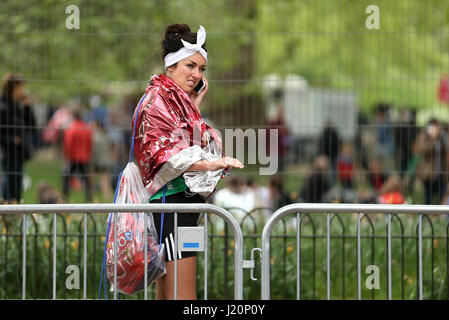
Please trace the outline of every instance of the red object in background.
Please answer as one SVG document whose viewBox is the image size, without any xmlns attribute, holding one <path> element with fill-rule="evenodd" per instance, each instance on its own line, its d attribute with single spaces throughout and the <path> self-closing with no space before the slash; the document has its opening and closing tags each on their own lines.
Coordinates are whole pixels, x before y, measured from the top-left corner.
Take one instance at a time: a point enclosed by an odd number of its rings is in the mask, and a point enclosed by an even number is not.
<svg viewBox="0 0 449 320">
<path fill-rule="evenodd" d="M 401 193 L 399 192 L 389 192 L 380 196 L 378 200 L 379 200 L 379 203 L 384 204 L 403 204 L 405 203 L 405 199 Z"/>
<path fill-rule="evenodd" d="M 353 176 L 354 168 L 354 164 L 351 158 L 339 157 L 337 161 L 337 165 L 338 175 L 340 181 L 348 181 L 352 180 Z"/>
<path fill-rule="evenodd" d="M 444 103 L 449 104 L 449 76 L 447 75 L 443 75 L 440 80 L 440 85 L 438 95 L 439 100 Z"/>
<path fill-rule="evenodd" d="M 271 121 L 267 122 L 266 127 L 266 139 L 267 149 L 265 150 L 270 150 L 271 143 L 270 138 L 270 129 L 274 129 L 278 130 L 278 141 L 276 142 L 277 150 L 276 150 L 279 156 L 282 157 L 286 155 L 288 151 L 290 144 L 290 133 L 286 123 L 285 124 L 284 120 L 279 117 Z"/>
<path fill-rule="evenodd" d="M 376 190 L 380 190 L 384 182 L 384 180 L 382 174 L 377 173 L 373 173 L 372 176 L 372 183 L 374 187 Z"/>
<path fill-rule="evenodd" d="M 83 185 L 80 179 L 76 177 L 70 177 L 70 186 L 72 190 L 78 191 L 82 190 Z"/>
<path fill-rule="evenodd" d="M 91 160 L 92 146 L 92 134 L 91 130 L 86 123 L 81 120 L 74 120 L 70 125 L 64 132 L 63 143 L 64 154 L 67 160 L 71 162 L 80 163 L 87 163 Z"/>
<path fill-rule="evenodd" d="M 59 108 L 54 114 L 42 132 L 42 140 L 47 143 L 54 143 L 58 142 L 59 134 L 60 130 L 64 129 L 69 125 L 72 120 L 72 113 L 66 108 Z"/>
</svg>

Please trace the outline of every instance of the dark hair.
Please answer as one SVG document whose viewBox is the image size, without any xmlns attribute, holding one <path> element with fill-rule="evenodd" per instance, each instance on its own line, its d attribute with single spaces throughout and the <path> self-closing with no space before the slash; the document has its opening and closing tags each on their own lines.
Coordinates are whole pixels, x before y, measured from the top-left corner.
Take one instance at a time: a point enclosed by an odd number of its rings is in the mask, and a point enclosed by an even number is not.
<svg viewBox="0 0 449 320">
<path fill-rule="evenodd" d="M 2 82 L 1 93 L 2 97 L 6 97 L 8 99 L 12 99 L 14 91 L 17 87 L 25 81 L 23 77 L 19 74 L 10 72 L 11 73 L 8 73 L 3 77 Z"/>
<path fill-rule="evenodd" d="M 273 92 L 274 100 L 277 101 L 281 101 L 281 98 L 282 100 L 284 94 L 283 93 L 282 89 L 277 89 Z"/>
<path fill-rule="evenodd" d="M 390 105 L 390 104 L 383 102 L 381 102 L 376 105 L 376 111 L 377 113 L 381 113 L 383 114 L 388 112 L 391 106 Z"/>
<path fill-rule="evenodd" d="M 229 186 L 232 187 L 238 187 L 240 183 L 240 181 L 239 177 L 235 176 L 231 178 L 230 178 L 229 182 Z"/>
<path fill-rule="evenodd" d="M 433 117 L 428 121 L 428 125 L 438 125 L 439 123 L 439 121 L 434 117 Z"/>
<path fill-rule="evenodd" d="M 82 112 L 80 107 L 76 107 L 73 111 L 72 116 L 73 114 L 73 118 L 77 120 L 81 120 L 83 119 Z"/>
<path fill-rule="evenodd" d="M 197 33 L 192 33 L 189 26 L 186 24 L 172 24 L 167 27 L 165 33 L 164 38 L 162 41 L 162 58 L 164 59 L 167 54 L 178 51 L 183 45 L 181 39 L 190 43 L 196 43 L 197 39 Z M 204 43 L 202 47 L 207 53 L 206 46 L 205 48 L 206 43 Z"/>
</svg>

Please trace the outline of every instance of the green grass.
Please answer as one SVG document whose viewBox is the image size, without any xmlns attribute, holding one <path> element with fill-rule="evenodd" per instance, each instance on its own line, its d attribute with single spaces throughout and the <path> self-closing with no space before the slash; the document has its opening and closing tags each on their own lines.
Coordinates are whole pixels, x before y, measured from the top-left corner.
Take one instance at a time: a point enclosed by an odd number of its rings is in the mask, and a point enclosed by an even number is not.
<svg viewBox="0 0 449 320">
<path fill-rule="evenodd" d="M 62 193 L 62 170 L 63 164 L 61 159 L 48 154 L 47 152 L 42 152 L 35 157 L 30 161 L 26 163 L 24 170 L 24 174 L 30 178 L 31 178 L 31 185 L 23 193 L 24 203 L 28 204 L 39 203 L 38 198 L 38 188 L 40 183 L 44 182 L 49 184 L 59 192 Z M 113 201 L 113 196 L 103 197 L 97 186 L 97 177 L 93 174 L 93 202 L 100 202 L 109 203 Z M 86 203 L 84 190 L 71 190 L 69 197 L 69 203 Z"/>
</svg>

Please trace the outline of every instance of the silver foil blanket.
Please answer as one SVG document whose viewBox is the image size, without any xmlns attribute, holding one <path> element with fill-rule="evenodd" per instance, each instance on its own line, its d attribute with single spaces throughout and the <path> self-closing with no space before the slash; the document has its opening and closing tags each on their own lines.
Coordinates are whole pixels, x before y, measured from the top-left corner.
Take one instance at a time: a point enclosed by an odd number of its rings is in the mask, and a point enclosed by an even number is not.
<svg viewBox="0 0 449 320">
<path fill-rule="evenodd" d="M 183 174 L 183 177 L 187 186 L 192 192 L 197 193 L 204 197 L 208 197 L 214 190 L 223 173 L 223 169 L 212 171 L 201 172 L 197 171 L 185 171 L 194 163 L 201 160 L 207 160 L 212 161 L 220 159 L 222 157 L 221 152 L 214 140 L 203 149 L 197 145 L 182 150 L 167 161 L 153 179 L 153 186 L 158 190 L 164 186 L 168 182 Z"/>
<path fill-rule="evenodd" d="M 204 197 L 208 197 L 215 189 L 219 181 L 223 174 L 223 169 L 215 171 L 210 171 L 200 172 L 195 171 L 185 172 L 183 175 L 186 185 L 189 187 L 190 191 L 197 193 Z M 202 151 L 201 156 L 203 160 L 213 161 L 221 159 L 222 155 L 220 149 L 213 139 Z"/>
</svg>

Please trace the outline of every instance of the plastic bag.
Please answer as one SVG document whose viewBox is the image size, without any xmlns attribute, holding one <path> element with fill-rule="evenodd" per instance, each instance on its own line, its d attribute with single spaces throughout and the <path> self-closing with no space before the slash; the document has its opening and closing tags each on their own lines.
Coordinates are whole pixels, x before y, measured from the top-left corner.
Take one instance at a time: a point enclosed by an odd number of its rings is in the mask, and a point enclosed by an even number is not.
<svg viewBox="0 0 449 320">
<path fill-rule="evenodd" d="M 120 212 L 116 213 L 117 231 L 117 291 L 127 294 L 133 294 L 144 289 L 145 245 L 144 247 L 145 226 L 144 213 L 124 213 Z M 138 167 L 133 162 L 129 162 L 123 172 L 120 179 L 115 203 L 146 203 L 149 198 L 149 193 L 144 187 Z M 147 242 L 148 246 L 147 255 L 147 283 L 149 285 L 166 273 L 164 255 L 164 246 L 159 246 L 158 241 L 158 236 L 154 224 L 153 215 L 147 212 Z M 114 218 L 111 212 L 108 218 L 108 226 L 106 250 L 106 260 L 107 276 L 112 285 L 114 282 Z"/>
<path fill-rule="evenodd" d="M 223 169 L 213 171 L 188 171 L 183 174 L 183 177 L 187 186 L 192 192 L 197 193 L 206 198 L 214 191 L 219 181 L 223 175 L 229 174 L 229 169 L 226 173 Z M 213 140 L 202 150 L 201 157 L 204 160 L 213 161 L 221 159 L 222 157 L 221 151 L 217 143 Z"/>
</svg>

